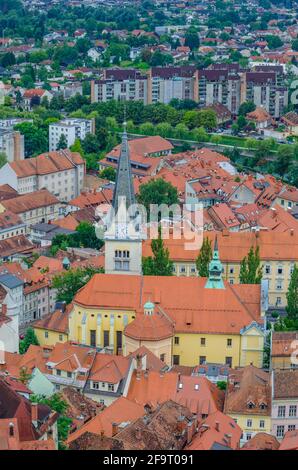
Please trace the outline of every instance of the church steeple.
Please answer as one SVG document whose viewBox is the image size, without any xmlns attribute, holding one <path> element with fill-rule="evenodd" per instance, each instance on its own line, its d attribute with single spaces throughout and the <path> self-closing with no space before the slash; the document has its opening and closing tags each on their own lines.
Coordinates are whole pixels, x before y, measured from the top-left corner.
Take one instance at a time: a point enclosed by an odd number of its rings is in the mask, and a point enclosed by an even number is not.
<svg viewBox="0 0 298 470">
<path fill-rule="evenodd" d="M 125 197 L 126 205 L 126 209 L 130 206 L 135 203 L 135 198 L 131 168 L 129 147 L 127 134 L 126 129 L 126 122 L 124 122 L 124 130 L 122 136 L 122 140 L 119 159 L 118 160 L 118 165 L 115 185 L 112 204 L 116 215 L 117 215 L 121 199 Z"/>
<path fill-rule="evenodd" d="M 218 242 L 217 237 L 216 235 L 213 252 L 213 257 L 210 263 L 209 264 L 209 273 L 208 280 L 205 286 L 205 288 L 214 289 L 223 289 L 225 288 L 224 283 L 222 277 L 222 268 L 223 270 L 222 264 L 219 257 Z"/>
</svg>

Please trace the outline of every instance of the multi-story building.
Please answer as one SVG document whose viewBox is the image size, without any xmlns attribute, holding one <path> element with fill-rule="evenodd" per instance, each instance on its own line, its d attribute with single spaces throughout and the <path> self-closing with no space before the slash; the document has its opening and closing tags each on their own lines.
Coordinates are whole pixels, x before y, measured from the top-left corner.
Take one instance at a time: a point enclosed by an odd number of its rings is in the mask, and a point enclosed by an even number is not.
<svg viewBox="0 0 298 470">
<path fill-rule="evenodd" d="M 297 364 L 295 364 L 297 357 L 298 336 L 298 332 L 294 331 L 281 331 L 283 332 L 272 331 L 271 336 L 271 363 L 270 365 L 272 370 L 277 369 L 283 369 L 298 368 Z"/>
<path fill-rule="evenodd" d="M 258 107 L 262 107 L 272 116 L 276 118 L 280 118 L 288 104 L 288 88 L 280 84 L 280 80 L 278 74 L 275 72 L 267 71 L 265 72 L 248 72 L 244 74 L 243 73 L 241 87 L 241 102 L 248 101 L 253 102 Z"/>
<path fill-rule="evenodd" d="M 151 68 L 148 74 L 132 69 L 107 69 L 102 79 L 91 82 L 91 102 L 104 102 L 112 99 L 116 100 L 133 101 L 142 101 L 144 104 L 162 102 L 167 104 L 174 98 L 182 100 L 187 99 L 199 102 L 198 89 L 198 71 L 195 66 L 171 66 L 167 67 L 155 67 Z"/>
<path fill-rule="evenodd" d="M 14 213 L 10 211 L 6 211 L 0 214 L 0 240 L 4 240 L 13 237 L 26 233 L 26 224 L 22 221 L 21 217 Z"/>
<path fill-rule="evenodd" d="M 59 200 L 46 189 L 33 192 L 31 193 L 22 195 L 15 198 L 0 202 L 0 214 L 6 211 L 12 212 L 18 215 L 22 220 L 26 226 L 26 231 L 29 231 L 30 226 L 39 223 L 46 223 L 59 217 L 59 211 L 61 207 Z"/>
<path fill-rule="evenodd" d="M 0 128 L 0 152 L 5 154 L 8 162 L 12 162 L 22 160 L 24 159 L 24 136 L 18 131 L 7 129 Z"/>
<path fill-rule="evenodd" d="M 150 69 L 148 80 L 148 103 L 155 103 L 159 102 L 167 104 L 174 98 L 182 100 L 192 100 L 198 102 L 199 98 L 198 93 L 198 71 L 195 66 L 178 66 L 172 67 L 154 67 Z"/>
<path fill-rule="evenodd" d="M 50 124 L 49 129 L 49 151 L 56 151 L 60 140 L 61 136 L 64 136 L 66 141 L 66 147 L 68 148 L 73 145 L 76 139 L 84 140 L 87 134 L 94 134 L 95 130 L 95 123 L 94 119 L 68 118 L 56 123 Z"/>
<path fill-rule="evenodd" d="M 217 103 L 221 103 L 228 108 L 232 115 L 237 115 L 241 101 L 241 80 L 240 71 L 228 68 L 220 68 L 216 69 L 207 69 L 198 71 L 199 81 L 198 85 L 199 91 L 199 102 L 202 107 L 209 106 Z"/>
<path fill-rule="evenodd" d="M 106 69 L 103 78 L 99 80 L 91 81 L 91 103 L 104 102 L 111 100 L 132 101 L 141 101 L 146 105 L 148 101 L 148 78 L 146 74 L 134 69 Z"/>
<path fill-rule="evenodd" d="M 294 431 L 298 429 L 298 369 L 287 369 L 283 370 L 272 370 L 272 416 L 271 429 L 272 433 L 276 438 L 281 440 L 287 431 Z"/>
<path fill-rule="evenodd" d="M 243 432 L 240 443 L 243 444 L 252 438 L 256 433 L 263 432 L 270 434 L 271 428 L 271 397 L 270 374 L 261 369 L 257 368 L 252 365 L 246 367 L 232 371 L 229 376 L 224 408 L 224 413 L 230 416 L 239 425 Z"/>
<path fill-rule="evenodd" d="M 241 262 L 248 253 L 251 247 L 255 248 L 258 246 L 260 250 L 261 265 L 263 266 L 263 288 L 268 294 L 269 306 L 273 308 L 283 308 L 287 305 L 286 296 L 294 265 L 298 263 L 298 235 L 292 230 L 286 232 L 266 231 L 240 232 L 232 232 L 225 230 L 217 234 L 218 243 L 223 267 L 223 278 L 232 285 L 239 283 L 240 269 Z M 174 274 L 178 276 L 197 276 L 196 261 L 199 250 L 199 245 L 196 249 L 188 246 L 189 241 L 183 238 L 179 239 L 173 239 L 172 237 L 164 240 L 165 247 L 169 249 L 170 258 L 174 263 Z M 149 256 L 152 254 L 150 246 L 150 241 L 145 241 L 143 245 L 143 256 Z M 205 235 L 213 242 L 215 238 L 215 232 L 209 232 Z"/>
<path fill-rule="evenodd" d="M 42 154 L 36 157 L 17 162 L 7 163 L 0 170 L 0 184 L 5 184 L 8 180 L 12 188 L 16 190 L 21 195 L 34 192 L 44 188 L 64 202 L 76 198 L 81 192 L 84 184 L 85 168 L 85 163 L 79 153 L 71 152 L 68 150 L 59 150 L 61 151 L 50 152 Z"/>
<path fill-rule="evenodd" d="M 280 118 L 285 108 L 288 104 L 288 91 L 285 85 L 285 78 L 282 67 L 274 66 L 258 66 L 252 71 L 245 70 L 240 68 L 239 64 L 213 64 L 210 68 L 199 71 L 199 102 L 202 107 L 207 106 L 218 102 L 226 106 L 233 115 L 237 115 L 240 105 L 246 101 L 251 101 L 258 107 L 262 107 L 273 117 Z"/>
</svg>

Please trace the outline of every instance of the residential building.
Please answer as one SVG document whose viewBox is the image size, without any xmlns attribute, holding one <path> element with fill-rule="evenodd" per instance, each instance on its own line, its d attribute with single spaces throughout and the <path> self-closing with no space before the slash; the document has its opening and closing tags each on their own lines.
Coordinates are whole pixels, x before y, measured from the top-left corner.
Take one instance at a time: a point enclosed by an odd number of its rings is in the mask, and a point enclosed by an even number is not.
<svg viewBox="0 0 298 470">
<path fill-rule="evenodd" d="M 240 443 L 243 444 L 251 439 L 256 434 L 260 432 L 270 433 L 271 429 L 271 397 L 270 374 L 261 369 L 256 368 L 252 365 L 249 365 L 244 368 L 232 371 L 229 377 L 228 385 L 225 398 L 224 413 L 230 416 L 239 425 L 243 432 Z"/>
<path fill-rule="evenodd" d="M 80 154 L 66 150 L 60 150 L 60 151 L 45 153 L 33 158 L 28 159 L 18 162 L 6 163 L 0 170 L 0 184 L 5 184 L 9 180 L 11 185 L 20 195 L 34 192 L 42 189 L 46 189 L 62 201 L 69 201 L 79 195 L 83 187 L 83 183 L 85 172 L 85 163 Z"/>
<path fill-rule="evenodd" d="M 86 432 L 74 433 L 75 437 L 71 434 L 68 441 L 71 449 L 98 450 L 106 449 L 139 450 L 165 450 L 172 449 L 173 451 L 182 450 L 186 444 L 190 442 L 195 430 L 196 422 L 192 418 L 187 406 L 179 405 L 171 400 L 169 400 L 159 406 L 155 410 L 143 411 L 144 415 L 134 420 L 129 420 L 120 422 L 117 420 L 112 429 L 112 435 L 104 433 L 105 437 L 98 435 L 98 431 L 93 432 L 95 425 L 95 419 L 92 427 L 87 424 L 84 430 Z M 97 422 L 101 423 L 98 418 Z"/>
<path fill-rule="evenodd" d="M 298 366 L 293 363 L 293 354 L 295 357 L 295 352 L 297 348 L 298 344 L 298 332 L 293 331 L 285 332 L 280 332 L 272 331 L 271 338 L 271 370 L 280 369 L 285 369 L 294 368 Z"/>
<path fill-rule="evenodd" d="M 91 80 L 91 103 L 104 102 L 111 100 L 132 101 L 141 101 L 146 105 L 148 102 L 148 84 L 147 75 L 135 69 L 105 69 L 103 78 L 99 80 Z"/>
<path fill-rule="evenodd" d="M 170 155 L 173 148 L 173 145 L 167 140 L 159 136 L 153 136 L 149 137 L 145 137 L 131 140 L 129 140 L 127 144 L 129 149 L 131 170 L 134 176 L 143 176 L 156 175 L 161 167 L 163 158 Z M 99 169 L 101 170 L 107 167 L 117 168 L 120 155 L 121 145 L 118 145 L 106 155 L 106 157 L 99 162 Z"/>
<path fill-rule="evenodd" d="M 19 388 L 24 389 L 23 384 L 18 384 L 6 378 L 0 377 L 0 399 L 1 403 L 0 412 L 0 427 L 1 437 L 0 450 L 55 450 L 58 446 L 58 439 L 57 424 L 58 414 L 52 411 L 47 405 L 32 403 L 20 393 L 14 390 Z"/>
<path fill-rule="evenodd" d="M 4 240 L 18 235 L 26 233 L 26 225 L 23 221 L 20 216 L 8 210 L 0 213 L 0 240 Z"/>
<path fill-rule="evenodd" d="M 46 223 L 57 218 L 58 218 L 61 204 L 57 198 L 46 189 L 43 189 L 35 192 L 21 195 L 15 198 L 3 201 L 0 204 L 0 214 L 6 211 L 9 211 L 20 216 L 22 220 L 26 225 L 26 231 L 28 232 L 31 225 L 42 223 Z"/>
<path fill-rule="evenodd" d="M 56 151 L 61 137 L 64 136 L 66 143 L 66 149 L 73 145 L 76 139 L 84 140 L 87 134 L 94 134 L 95 130 L 95 123 L 94 119 L 67 118 L 63 120 L 49 125 L 49 152 Z"/>
<path fill-rule="evenodd" d="M 215 450 L 238 450 L 240 445 L 240 440 L 242 432 L 241 428 L 236 424 L 234 420 L 220 411 L 216 411 L 210 415 L 199 424 L 197 432 L 193 437 L 191 443 L 186 446 L 185 450 L 190 451 Z"/>
<path fill-rule="evenodd" d="M 0 128 L 0 152 L 5 154 L 8 162 L 20 161 L 24 159 L 24 136 L 18 131 L 4 129 Z"/>
<path fill-rule="evenodd" d="M 285 232 L 263 230 L 248 232 L 231 232 L 227 230 L 217 233 L 218 245 L 223 268 L 223 278 L 232 285 L 239 284 L 240 266 L 241 262 L 248 253 L 251 247 L 255 248 L 259 246 L 261 262 L 263 266 L 263 283 L 262 290 L 268 293 L 269 306 L 273 308 L 284 308 L 286 305 L 286 295 L 294 266 L 298 261 L 298 252 L 297 248 L 298 241 L 298 237 L 295 232 L 290 230 Z M 174 273 L 178 276 L 197 276 L 196 261 L 198 255 L 199 247 L 194 247 L 194 249 L 185 249 L 185 245 L 190 241 L 183 238 L 174 240 L 173 237 L 164 240 L 165 247 L 169 249 L 170 258 L 174 263 Z M 152 254 L 149 240 L 143 242 L 143 247 L 142 252 L 145 257 Z M 213 232 L 208 232 L 207 236 L 211 242 L 214 242 L 216 234 Z"/>
<path fill-rule="evenodd" d="M 272 371 L 272 413 L 271 430 L 273 435 L 280 440 L 285 436 L 286 432 L 298 430 L 298 369 L 276 369 Z"/>
<path fill-rule="evenodd" d="M 198 93 L 198 69 L 194 66 L 172 66 L 168 67 L 151 67 L 148 78 L 148 103 L 159 103 L 157 102 L 168 104 L 172 99 L 187 100 L 192 100 L 198 102 L 199 98 Z"/>
<path fill-rule="evenodd" d="M 23 104 L 24 107 L 26 111 L 31 111 L 34 106 L 36 106 L 40 105 L 41 101 L 45 98 L 50 102 L 53 97 L 52 93 L 47 90 L 45 90 L 41 88 L 37 88 L 35 89 L 28 89 L 24 91 L 22 96 Z"/>
</svg>

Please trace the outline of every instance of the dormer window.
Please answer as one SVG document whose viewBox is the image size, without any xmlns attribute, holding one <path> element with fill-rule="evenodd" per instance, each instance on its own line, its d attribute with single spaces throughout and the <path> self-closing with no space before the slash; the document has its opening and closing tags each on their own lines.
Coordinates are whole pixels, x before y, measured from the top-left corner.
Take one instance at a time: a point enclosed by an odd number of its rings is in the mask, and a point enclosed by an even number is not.
<svg viewBox="0 0 298 470">
<path fill-rule="evenodd" d="M 249 401 L 247 405 L 248 409 L 252 409 L 255 408 L 255 404 L 251 401 L 250 402 Z"/>
<path fill-rule="evenodd" d="M 267 407 L 268 406 L 264 403 L 261 403 L 259 406 L 261 410 L 265 410 Z"/>
</svg>

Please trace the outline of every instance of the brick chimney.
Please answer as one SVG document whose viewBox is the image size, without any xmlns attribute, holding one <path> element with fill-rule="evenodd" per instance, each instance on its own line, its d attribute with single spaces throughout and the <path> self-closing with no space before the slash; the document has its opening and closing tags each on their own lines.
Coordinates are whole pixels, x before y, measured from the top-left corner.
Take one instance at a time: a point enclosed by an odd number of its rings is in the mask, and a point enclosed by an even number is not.
<svg viewBox="0 0 298 470">
<path fill-rule="evenodd" d="M 114 422 L 112 424 L 112 437 L 118 433 L 118 424 Z"/>
<path fill-rule="evenodd" d="M 38 404 L 36 403 L 31 403 L 31 419 L 32 423 L 36 428 L 38 425 Z"/>
<path fill-rule="evenodd" d="M 9 437 L 14 437 L 14 424 L 15 423 L 11 422 L 9 424 Z"/>
</svg>

